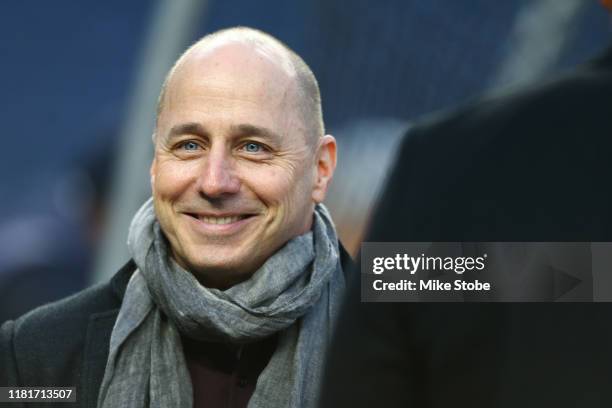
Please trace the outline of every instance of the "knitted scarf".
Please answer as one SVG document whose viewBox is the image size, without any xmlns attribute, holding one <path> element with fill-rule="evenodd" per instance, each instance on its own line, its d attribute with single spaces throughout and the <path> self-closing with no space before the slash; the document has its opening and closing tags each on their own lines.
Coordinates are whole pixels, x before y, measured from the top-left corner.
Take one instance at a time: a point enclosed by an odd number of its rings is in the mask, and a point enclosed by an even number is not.
<svg viewBox="0 0 612 408">
<path fill-rule="evenodd" d="M 123 407 L 127 408 L 162 407 L 191 408 L 193 404 L 193 390 L 181 343 L 181 335 L 196 339 L 240 343 L 249 343 L 279 332 L 277 347 L 267 366 L 260 375 L 248 406 L 252 408 L 296 407 L 316 407 L 325 353 L 330 342 L 333 324 L 338 312 L 345 283 L 339 260 L 337 235 L 327 209 L 321 205 L 316 205 L 312 230 L 289 241 L 266 261 L 250 278 L 224 291 L 202 286 L 193 275 L 171 259 L 170 251 L 155 216 L 152 200 L 150 198 L 135 215 L 129 231 L 128 245 L 137 267 L 129 282 L 111 337 L 109 354 L 98 400 L 98 408 Z"/>
</svg>

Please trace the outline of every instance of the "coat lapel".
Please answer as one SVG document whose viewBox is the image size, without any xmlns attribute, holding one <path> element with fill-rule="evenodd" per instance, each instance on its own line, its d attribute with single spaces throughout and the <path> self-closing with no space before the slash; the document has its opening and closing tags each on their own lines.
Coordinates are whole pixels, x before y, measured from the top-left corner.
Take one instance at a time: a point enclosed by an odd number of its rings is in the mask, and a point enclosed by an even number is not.
<svg viewBox="0 0 612 408">
<path fill-rule="evenodd" d="M 92 315 L 91 314 L 87 331 L 83 360 L 83 367 L 81 379 L 81 395 L 77 396 L 80 406 L 88 408 L 96 408 L 99 389 L 103 378 L 109 351 L 110 337 L 119 309 L 109 311 Z"/>
</svg>

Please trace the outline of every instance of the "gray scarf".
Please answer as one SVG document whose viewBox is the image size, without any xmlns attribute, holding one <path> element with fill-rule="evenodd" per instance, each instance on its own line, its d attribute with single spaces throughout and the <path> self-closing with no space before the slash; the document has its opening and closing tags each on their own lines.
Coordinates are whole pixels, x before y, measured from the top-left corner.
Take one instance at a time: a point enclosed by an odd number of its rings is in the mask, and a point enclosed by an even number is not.
<svg viewBox="0 0 612 408">
<path fill-rule="evenodd" d="M 193 390 L 180 339 L 181 334 L 195 339 L 247 343 L 279 332 L 277 347 L 267 366 L 259 376 L 249 407 L 259 408 L 294 407 L 316 407 L 325 354 L 331 338 L 333 324 L 337 315 L 345 284 L 339 260 L 336 233 L 328 212 L 323 205 L 316 206 L 312 231 L 291 240 L 271 257 L 247 280 L 223 291 L 202 286 L 193 275 L 176 264 L 169 256 L 168 244 L 162 234 L 150 199 L 141 208 L 133 219 L 128 238 L 128 246 L 138 268 L 130 280 L 111 336 L 108 360 L 98 399 L 98 408 L 121 407 L 131 408 L 158 407 L 192 408 Z"/>
</svg>

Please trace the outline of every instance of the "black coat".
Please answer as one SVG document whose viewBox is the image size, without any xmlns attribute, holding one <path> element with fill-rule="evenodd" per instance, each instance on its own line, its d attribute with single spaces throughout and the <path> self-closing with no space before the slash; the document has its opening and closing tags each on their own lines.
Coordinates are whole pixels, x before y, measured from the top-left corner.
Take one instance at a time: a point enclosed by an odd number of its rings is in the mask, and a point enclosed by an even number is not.
<svg viewBox="0 0 612 408">
<path fill-rule="evenodd" d="M 128 282 L 136 266 L 131 260 L 107 283 L 92 287 L 63 300 L 38 308 L 14 321 L 5 322 L 0 329 L 0 386 L 77 387 L 77 404 L 57 403 L 58 407 L 96 408 L 99 389 L 103 377 L 108 355 L 111 332 L 117 317 Z M 341 263 L 346 277 L 349 270 L 353 269 L 350 257 L 341 245 Z M 41 402 L 40 407 L 47 408 L 55 405 Z M 12 403 L 6 405 L 12 408 L 18 408 L 20 404 Z"/>
<path fill-rule="evenodd" d="M 489 97 L 417 125 L 404 140 L 366 241 L 612 241 L 612 50 L 602 58 L 560 78 L 527 88 Z M 339 334 L 335 342 L 324 397 L 324 407 L 595 407 L 612 406 L 612 303 L 463 304 L 359 304 L 359 286 L 350 289 L 348 306 L 340 320 Z"/>
<path fill-rule="evenodd" d="M 136 266 L 130 261 L 114 276 L 110 282 L 92 287 L 65 299 L 39 308 L 14 321 L 8 321 L 0 328 L 0 386 L 18 386 L 77 387 L 77 407 L 96 407 L 98 390 L 102 380 L 108 354 L 110 337 L 129 279 Z M 53 404 L 40 404 L 41 407 L 49 407 Z M 12 408 L 20 405 L 11 403 Z"/>
</svg>

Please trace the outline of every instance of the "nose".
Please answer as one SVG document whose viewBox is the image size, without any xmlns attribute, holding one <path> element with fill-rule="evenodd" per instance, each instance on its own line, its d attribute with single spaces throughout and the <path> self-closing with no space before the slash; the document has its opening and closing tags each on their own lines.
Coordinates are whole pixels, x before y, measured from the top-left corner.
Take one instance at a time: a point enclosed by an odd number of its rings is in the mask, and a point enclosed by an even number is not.
<svg viewBox="0 0 612 408">
<path fill-rule="evenodd" d="M 200 181 L 200 192 L 205 196 L 209 198 L 218 198 L 237 193 L 240 189 L 240 183 L 239 179 L 236 175 L 234 161 L 230 154 L 227 153 L 225 148 L 220 146 L 213 146 L 209 152 L 205 159 L 204 168 L 201 174 Z"/>
</svg>

